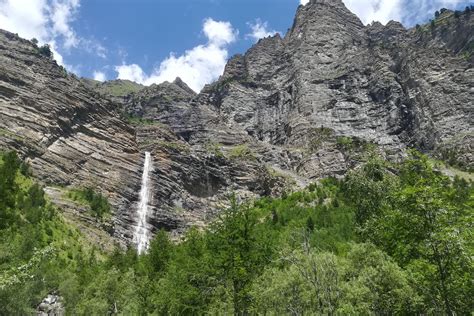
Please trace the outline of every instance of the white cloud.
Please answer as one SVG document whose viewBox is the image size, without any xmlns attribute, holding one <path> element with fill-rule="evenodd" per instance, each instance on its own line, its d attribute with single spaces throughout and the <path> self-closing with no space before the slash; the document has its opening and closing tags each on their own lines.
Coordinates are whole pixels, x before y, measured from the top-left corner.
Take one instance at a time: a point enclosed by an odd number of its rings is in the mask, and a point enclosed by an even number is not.
<svg viewBox="0 0 474 316">
<path fill-rule="evenodd" d="M 269 30 L 268 28 L 268 24 L 267 22 L 263 22 L 259 19 L 258 19 L 253 23 L 247 23 L 248 25 L 251 29 L 251 33 L 247 34 L 246 37 L 251 38 L 256 42 L 257 41 L 262 38 L 273 36 L 278 32 L 274 30 Z"/>
<path fill-rule="evenodd" d="M 447 8 L 453 10 L 460 7 L 462 10 L 468 5 L 472 4 L 472 1 L 464 0 L 422 0 L 412 1 L 404 0 L 401 21 L 404 24 L 408 26 L 412 26 L 417 23 L 426 22 L 428 19 L 433 18 L 434 12 L 443 8 Z"/>
<path fill-rule="evenodd" d="M 400 10 L 400 5 L 403 0 L 343 0 L 347 8 L 357 15 L 362 21 L 365 24 L 371 23 L 373 21 L 379 21 L 383 23 L 386 23 L 392 19 L 401 21 Z M 300 5 L 305 5 L 311 1 L 309 0 L 300 0 Z"/>
<path fill-rule="evenodd" d="M 64 66 L 69 70 L 71 69 L 68 67 L 66 67 L 64 60 L 62 56 L 57 50 L 57 45 L 55 41 L 53 40 L 47 43 L 48 44 L 49 44 L 54 57 L 54 58 L 59 65 Z"/>
<path fill-rule="evenodd" d="M 455 9 L 457 5 L 470 2 L 465 0 L 343 0 L 346 6 L 360 18 L 364 24 L 368 24 L 374 21 L 378 21 L 385 24 L 391 20 L 393 20 L 401 22 L 407 26 L 412 26 L 417 23 L 424 23 L 430 18 L 432 18 L 435 11 L 445 7 L 449 9 Z"/>
<path fill-rule="evenodd" d="M 131 80 L 132 81 L 139 83 L 143 83 L 147 80 L 146 75 L 139 65 L 135 64 L 129 64 L 131 65 L 126 65 L 116 66 L 115 69 L 118 73 L 117 79 Z"/>
<path fill-rule="evenodd" d="M 203 31 L 211 44 L 214 44 L 218 46 L 222 46 L 234 42 L 237 38 L 238 33 L 234 30 L 230 22 L 216 21 L 208 17 L 204 22 Z"/>
<path fill-rule="evenodd" d="M 203 31 L 208 40 L 206 44 L 197 46 L 185 52 L 183 55 L 179 56 L 172 54 L 153 70 L 152 74 L 148 76 L 137 64 L 124 64 L 114 68 L 118 73 L 118 79 L 126 79 L 147 85 L 155 83 L 161 83 L 165 81 L 173 81 L 176 77 L 180 77 L 184 81 L 195 91 L 200 91 L 204 85 L 213 81 L 221 75 L 227 62 L 228 54 L 227 46 L 237 40 L 238 33 L 229 22 L 215 21 L 209 18 L 204 21 L 203 27 Z"/>
<path fill-rule="evenodd" d="M 93 39 L 88 39 L 80 38 L 79 40 L 80 49 L 84 50 L 90 54 L 95 55 L 101 58 L 106 59 L 107 57 L 107 49 L 99 42 Z"/>
<path fill-rule="evenodd" d="M 94 80 L 100 81 L 102 82 L 106 81 L 106 74 L 104 72 L 98 71 L 94 71 L 93 76 Z"/>
<path fill-rule="evenodd" d="M 361 19 L 364 24 L 368 24 L 374 21 L 378 21 L 384 24 L 391 20 L 401 21 L 401 8 L 402 0 L 343 0 L 348 9 L 354 13 Z"/>
<path fill-rule="evenodd" d="M 46 21 L 45 0 L 2 0 L 0 3 L 0 27 L 9 31 L 17 33 L 23 37 L 30 38 L 35 37 L 39 40 L 46 42 L 44 39 L 47 37 L 47 31 L 45 28 Z"/>
<path fill-rule="evenodd" d="M 79 44 L 79 40 L 76 35 L 70 24 L 73 20 L 79 6 L 79 0 L 53 0 L 48 7 L 49 11 L 49 15 L 52 23 L 52 30 L 54 35 L 64 37 L 64 45 L 66 48 L 75 47 Z"/>
<path fill-rule="evenodd" d="M 54 56 L 58 64 L 66 66 L 69 70 L 73 70 L 74 67 L 65 64 L 64 59 L 58 50 L 67 50 L 71 48 L 81 48 L 105 58 L 105 48 L 90 40 L 86 40 L 78 37 L 71 25 L 77 14 L 80 4 L 80 0 L 0 0 L 0 28 L 16 33 L 20 36 L 27 39 L 36 38 L 41 45 L 48 44 L 51 46 Z"/>
</svg>

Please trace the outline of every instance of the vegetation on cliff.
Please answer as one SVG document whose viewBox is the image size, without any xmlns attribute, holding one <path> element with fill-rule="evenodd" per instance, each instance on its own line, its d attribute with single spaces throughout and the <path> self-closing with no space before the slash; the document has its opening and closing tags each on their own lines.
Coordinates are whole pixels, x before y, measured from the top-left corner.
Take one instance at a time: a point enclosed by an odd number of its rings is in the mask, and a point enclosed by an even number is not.
<svg viewBox="0 0 474 316">
<path fill-rule="evenodd" d="M 91 214 L 98 219 L 104 219 L 102 218 L 110 213 L 110 205 L 105 197 L 101 194 L 95 192 L 92 188 L 88 187 L 87 188 L 77 189 L 72 190 L 68 192 L 67 196 L 75 201 L 85 204 L 85 205 L 89 206 Z"/>
<path fill-rule="evenodd" d="M 190 230 L 180 244 L 172 243 L 164 231 L 157 233 L 146 255 L 138 256 L 133 248 L 123 251 L 118 248 L 111 254 L 101 254 L 85 244 L 75 231 L 62 222 L 61 217 L 47 201 L 38 185 L 19 170 L 26 170 L 12 153 L 3 155 L 0 171 L 0 213 L 2 226 L 0 236 L 0 310 L 5 313 L 28 312 L 48 293 L 57 292 L 62 296 L 67 309 L 73 314 L 271 314 L 468 314 L 473 310 L 472 295 L 473 255 L 472 232 L 474 192 L 472 183 L 457 177 L 452 180 L 436 171 L 428 158 L 414 151 L 404 163 L 394 165 L 374 158 L 342 180 L 328 179 L 312 185 L 304 191 L 291 193 L 279 198 L 265 198 L 249 203 L 240 203 L 232 196 L 230 207 L 204 231 Z"/>
</svg>

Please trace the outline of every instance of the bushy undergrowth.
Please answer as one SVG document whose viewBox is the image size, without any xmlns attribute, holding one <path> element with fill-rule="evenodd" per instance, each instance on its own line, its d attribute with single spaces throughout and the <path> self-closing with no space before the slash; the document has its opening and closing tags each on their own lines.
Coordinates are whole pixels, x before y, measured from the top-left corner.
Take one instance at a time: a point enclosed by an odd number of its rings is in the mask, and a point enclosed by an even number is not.
<svg viewBox="0 0 474 316">
<path fill-rule="evenodd" d="M 96 192 L 91 188 L 85 188 L 81 189 L 75 189 L 68 192 L 68 197 L 76 201 L 86 204 L 90 209 L 92 215 L 98 219 L 102 219 L 110 213 L 110 206 L 107 199 L 101 194 Z"/>
<path fill-rule="evenodd" d="M 64 297 L 67 309 L 72 314 L 116 314 L 133 315 L 146 314 L 169 315 L 208 314 L 327 315 L 365 315 L 468 314 L 473 310 L 472 295 L 473 255 L 472 232 L 474 193 L 472 184 L 458 178 L 450 179 L 435 171 L 426 157 L 414 152 L 403 164 L 394 165 L 375 159 L 370 160 L 364 167 L 352 172 L 343 180 L 327 179 L 300 192 L 292 193 L 277 199 L 263 198 L 251 203 L 241 204 L 231 197 L 231 206 L 221 212 L 219 218 L 203 231 L 190 229 L 181 243 L 172 243 L 163 230 L 154 237 L 147 254 L 138 256 L 134 249 L 120 250 L 99 259 L 97 253 L 77 247 L 65 249 L 57 241 L 71 241 L 71 233 L 44 201 L 39 203 L 41 211 L 30 220 L 41 225 L 31 225 L 25 212 L 15 204 L 9 204 L 9 223 L 2 228 L 1 252 L 2 282 L 0 286 L 0 310 L 13 311 L 21 303 L 22 311 L 32 307 L 48 291 L 57 291 Z M 12 285 L 4 282 L 24 264 L 30 264 L 32 279 L 26 278 Z M 1 189 L 19 195 L 25 195 L 34 185 L 11 187 L 11 181 Z M 22 247 L 24 238 L 34 232 L 25 233 L 26 226 L 44 238 L 33 238 L 36 247 Z M 19 240 L 13 250 L 5 250 L 13 240 Z M 17 183 L 22 177 L 17 170 L 13 182 Z M 46 232 L 52 228 L 52 237 Z"/>
</svg>

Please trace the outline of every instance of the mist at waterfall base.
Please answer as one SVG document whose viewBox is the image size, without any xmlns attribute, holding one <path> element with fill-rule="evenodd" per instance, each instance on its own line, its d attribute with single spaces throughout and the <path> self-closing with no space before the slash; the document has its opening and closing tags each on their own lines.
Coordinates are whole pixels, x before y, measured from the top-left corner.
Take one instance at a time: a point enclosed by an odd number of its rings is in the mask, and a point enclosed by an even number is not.
<svg viewBox="0 0 474 316">
<path fill-rule="evenodd" d="M 145 253 L 149 245 L 150 233 L 148 227 L 147 220 L 149 208 L 150 190 L 150 178 L 149 176 L 152 169 L 151 152 L 145 152 L 145 160 L 143 170 L 141 187 L 140 194 L 139 198 L 140 198 L 136 214 L 136 226 L 134 234 L 133 241 L 137 248 L 139 254 Z"/>
</svg>

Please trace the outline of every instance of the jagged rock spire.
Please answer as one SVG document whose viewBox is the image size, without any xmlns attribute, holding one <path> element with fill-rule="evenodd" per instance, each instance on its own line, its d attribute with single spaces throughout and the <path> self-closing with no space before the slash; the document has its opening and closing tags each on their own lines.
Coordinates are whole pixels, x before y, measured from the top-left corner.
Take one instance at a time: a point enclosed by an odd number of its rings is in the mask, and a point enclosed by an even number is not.
<svg viewBox="0 0 474 316">
<path fill-rule="evenodd" d="M 175 77 L 177 78 L 172 83 L 176 85 L 187 92 L 191 94 L 197 94 L 179 77 Z"/>
</svg>

